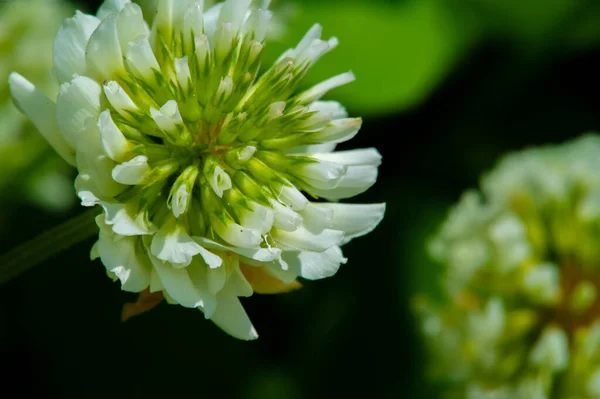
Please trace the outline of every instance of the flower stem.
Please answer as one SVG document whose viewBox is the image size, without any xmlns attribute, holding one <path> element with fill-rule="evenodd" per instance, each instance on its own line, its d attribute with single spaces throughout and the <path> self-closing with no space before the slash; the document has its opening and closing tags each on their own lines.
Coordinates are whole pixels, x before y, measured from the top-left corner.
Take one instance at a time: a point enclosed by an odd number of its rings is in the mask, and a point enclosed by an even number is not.
<svg viewBox="0 0 600 399">
<path fill-rule="evenodd" d="M 78 243 L 91 237 L 97 233 L 98 229 L 95 222 L 95 217 L 101 210 L 94 208 L 74 217 L 1 255 L 0 256 L 0 285 L 5 283 L 19 276 L 25 272 L 49 259 L 60 252 L 68 249 Z"/>
</svg>

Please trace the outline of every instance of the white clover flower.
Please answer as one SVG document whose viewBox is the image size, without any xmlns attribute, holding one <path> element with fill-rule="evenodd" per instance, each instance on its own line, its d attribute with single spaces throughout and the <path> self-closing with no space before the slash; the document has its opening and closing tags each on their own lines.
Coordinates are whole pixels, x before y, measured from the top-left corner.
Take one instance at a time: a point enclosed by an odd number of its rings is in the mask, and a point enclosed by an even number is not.
<svg viewBox="0 0 600 399">
<path fill-rule="evenodd" d="M 320 100 L 329 90 L 355 79 L 351 72 L 344 73 L 299 93 L 298 84 L 314 62 L 337 45 L 337 39 L 321 40 L 321 27 L 315 24 L 296 47 L 287 51 L 264 74 L 258 71 L 271 12 L 265 8 L 251 9 L 249 0 L 228 0 L 204 11 L 200 0 L 160 0 L 151 26 L 146 25 L 143 8 L 127 0 L 106 0 L 95 16 L 79 13 L 64 22 L 54 42 L 54 69 L 62 87 L 55 103 L 15 72 L 9 79 L 14 100 L 61 156 L 80 171 L 74 186 L 84 206 L 101 205 L 104 212 L 96 218 L 101 233 L 91 255 L 100 258 L 112 277 L 121 281 L 123 291 L 141 292 L 139 306 L 156 303 L 162 293 L 168 302 L 199 309 L 229 334 L 245 340 L 258 337 L 238 298 L 258 293 L 279 293 L 298 287 L 297 277 L 316 279 L 332 276 L 345 261 L 339 246 L 374 229 L 383 217 L 385 204 L 359 205 L 310 201 L 309 197 L 336 200 L 352 197 L 368 189 L 375 181 L 382 156 L 373 148 L 332 153 L 335 145 L 353 138 L 361 127 L 361 118 L 350 118 L 340 103 Z"/>
<path fill-rule="evenodd" d="M 38 85 L 42 90 L 55 98 L 58 88 L 48 72 L 52 65 L 52 38 L 56 33 L 61 23 L 71 11 L 67 4 L 58 0 L 21 0 L 17 1 L 0 1 L 0 190 L 6 192 L 7 188 L 18 181 L 19 198 L 24 197 L 36 205 L 52 210 L 63 210 L 74 203 L 70 173 L 72 169 L 51 151 L 46 141 L 36 133 L 29 122 L 14 106 L 9 92 L 8 77 L 12 70 L 19 70 Z"/>
<path fill-rule="evenodd" d="M 596 399 L 600 397 L 600 309 L 597 298 L 600 281 L 600 187 L 600 137 L 590 135 L 560 146 L 526 150 L 507 157 L 482 180 L 482 192 L 469 191 L 454 209 L 431 245 L 431 254 L 446 267 L 443 280 L 447 302 L 438 304 L 420 295 L 415 303 L 427 345 L 430 351 L 433 377 L 450 383 L 447 393 L 451 397 L 515 399 L 546 398 L 569 398 Z"/>
</svg>

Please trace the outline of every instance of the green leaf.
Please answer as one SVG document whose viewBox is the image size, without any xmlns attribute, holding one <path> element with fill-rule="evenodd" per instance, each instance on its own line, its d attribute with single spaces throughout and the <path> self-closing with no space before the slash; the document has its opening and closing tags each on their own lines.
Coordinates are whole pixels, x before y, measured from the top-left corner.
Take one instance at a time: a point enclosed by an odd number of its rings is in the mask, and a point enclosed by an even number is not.
<svg viewBox="0 0 600 399">
<path fill-rule="evenodd" d="M 408 108 L 416 105 L 427 97 L 453 67 L 460 56 L 477 35 L 476 29 L 445 8 L 445 3 L 437 0 L 413 0 L 397 4 L 378 2 L 310 2 L 298 4 L 297 15 L 288 22 L 286 35 L 281 41 L 287 44 L 269 43 L 269 55 L 274 58 L 286 48 L 295 45 L 311 25 L 318 22 L 323 26 L 325 38 L 336 36 L 340 41 L 338 48 L 323 57 L 309 73 L 302 85 L 307 87 L 345 71 L 352 70 L 357 77 L 356 81 L 333 92 L 331 96 L 352 110 L 361 114 L 381 114 Z"/>
</svg>

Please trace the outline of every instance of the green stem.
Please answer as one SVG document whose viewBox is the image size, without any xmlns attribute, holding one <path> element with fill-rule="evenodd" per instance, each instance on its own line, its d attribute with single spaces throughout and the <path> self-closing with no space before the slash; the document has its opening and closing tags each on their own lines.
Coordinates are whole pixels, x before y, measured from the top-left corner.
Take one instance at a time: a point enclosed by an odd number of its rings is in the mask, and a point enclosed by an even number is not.
<svg viewBox="0 0 600 399">
<path fill-rule="evenodd" d="M 98 230 L 95 221 L 95 217 L 101 210 L 97 208 L 93 208 L 39 235 L 33 239 L 20 245 L 4 254 L 0 255 L 0 285 L 5 283 L 19 276 L 23 273 L 40 264 L 57 254 L 97 234 Z"/>
</svg>

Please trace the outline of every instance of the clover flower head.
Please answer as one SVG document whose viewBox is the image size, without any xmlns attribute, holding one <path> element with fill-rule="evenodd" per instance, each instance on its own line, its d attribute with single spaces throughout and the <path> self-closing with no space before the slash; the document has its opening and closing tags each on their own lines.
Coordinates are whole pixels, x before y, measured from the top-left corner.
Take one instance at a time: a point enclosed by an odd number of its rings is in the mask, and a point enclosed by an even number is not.
<svg viewBox="0 0 600 399">
<path fill-rule="evenodd" d="M 453 210 L 430 246 L 430 253 L 446 267 L 442 280 L 447 303 L 438 303 L 421 295 L 415 302 L 423 333 L 432 358 L 431 372 L 435 378 L 447 380 L 449 397 L 512 399 L 563 397 L 592 399 L 600 397 L 600 308 L 597 301 L 600 282 L 600 137 L 589 135 L 564 145 L 527 150 L 506 157 L 482 182 L 482 191 L 468 191 Z"/>
<path fill-rule="evenodd" d="M 127 0 L 106 0 L 95 16 L 79 13 L 64 22 L 54 41 L 54 72 L 62 86 L 55 104 L 16 72 L 9 78 L 15 102 L 61 155 L 79 170 L 75 186 L 84 206 L 100 205 L 104 212 L 96 218 L 101 233 L 91 255 L 100 258 L 111 276 L 121 281 L 123 291 L 140 292 L 142 304 L 163 295 L 168 302 L 199 309 L 225 331 L 244 340 L 258 337 L 238 298 L 254 293 L 281 293 L 298 287 L 297 277 L 316 279 L 332 276 L 345 261 L 339 245 L 372 230 L 383 217 L 384 204 L 361 205 L 310 201 L 314 199 L 339 200 L 364 192 L 375 182 L 381 158 L 375 148 L 333 152 L 335 145 L 353 138 L 361 126 L 361 118 L 350 118 L 339 102 L 319 100 L 330 90 L 355 79 L 349 71 L 303 91 L 297 90 L 300 81 L 318 59 L 337 46 L 337 39 L 321 40 L 321 27 L 315 24 L 297 46 L 285 52 L 272 66 L 262 71 L 260 66 L 271 13 L 266 7 L 252 8 L 250 0 L 228 0 L 205 10 L 201 0 L 159 0 L 153 18 L 144 19 L 144 8 Z"/>
</svg>

